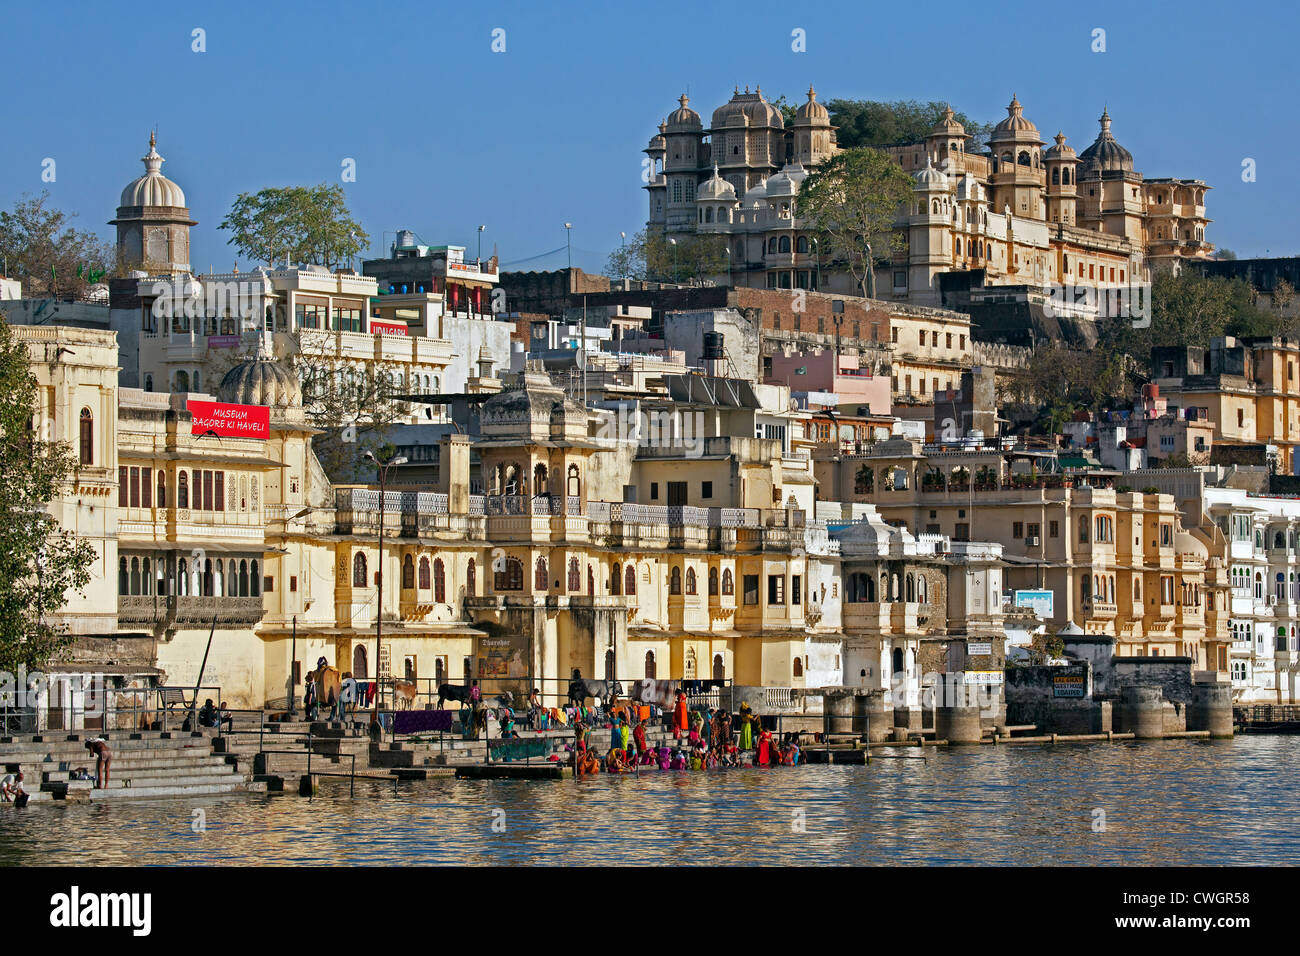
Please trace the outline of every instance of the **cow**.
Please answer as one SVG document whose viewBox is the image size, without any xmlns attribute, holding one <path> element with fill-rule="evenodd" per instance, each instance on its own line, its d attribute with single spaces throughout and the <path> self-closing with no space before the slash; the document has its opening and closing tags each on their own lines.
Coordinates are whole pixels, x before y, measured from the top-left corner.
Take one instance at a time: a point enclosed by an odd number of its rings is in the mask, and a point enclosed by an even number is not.
<svg viewBox="0 0 1300 956">
<path fill-rule="evenodd" d="M 633 682 L 630 699 L 635 703 L 652 704 L 664 710 L 672 709 L 676 701 L 677 694 L 681 686 L 681 680 L 671 680 L 641 679 Z"/>
<path fill-rule="evenodd" d="M 568 695 L 569 702 L 575 704 L 581 703 L 590 697 L 599 700 L 603 706 L 608 707 L 612 699 L 617 696 L 623 696 L 623 688 L 620 682 L 616 681 L 598 680 L 576 678 L 570 681 Z"/>
<path fill-rule="evenodd" d="M 446 699 L 468 705 L 471 699 L 471 686 L 445 683 L 438 686 L 438 709 L 443 709 L 443 704 Z"/>
<path fill-rule="evenodd" d="M 392 683 L 394 695 L 395 706 L 400 710 L 410 710 L 414 702 L 417 692 L 417 686 L 415 681 L 398 679 L 393 679 Z"/>
</svg>

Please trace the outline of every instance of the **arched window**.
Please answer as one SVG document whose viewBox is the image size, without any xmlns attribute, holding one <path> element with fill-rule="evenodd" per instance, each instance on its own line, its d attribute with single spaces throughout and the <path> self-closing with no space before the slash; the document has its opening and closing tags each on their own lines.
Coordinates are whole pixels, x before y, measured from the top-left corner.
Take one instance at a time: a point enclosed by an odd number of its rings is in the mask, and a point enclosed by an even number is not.
<svg viewBox="0 0 1300 956">
<path fill-rule="evenodd" d="M 1080 516 L 1078 521 L 1079 543 L 1087 543 L 1089 540 L 1089 522 L 1086 515 Z"/>
<path fill-rule="evenodd" d="M 1022 166 L 1031 166 L 1030 154 L 1026 151 L 1021 151 L 1018 156 L 1017 159 L 1018 164 Z"/>
<path fill-rule="evenodd" d="M 619 595 L 622 587 L 621 573 L 621 569 L 618 562 L 614 562 L 611 569 L 610 584 L 611 593 L 614 595 Z"/>
<path fill-rule="evenodd" d="M 174 390 L 178 392 L 189 392 L 189 376 L 187 371 L 183 370 L 178 370 L 175 375 L 175 386 Z"/>
<path fill-rule="evenodd" d="M 151 561 L 146 557 L 142 563 L 142 594 L 147 595 L 152 594 Z"/>
<path fill-rule="evenodd" d="M 589 563 L 587 566 L 587 595 L 594 598 L 595 592 L 595 582 L 593 566 Z"/>
<path fill-rule="evenodd" d="M 517 591 L 523 589 L 523 566 L 521 561 L 513 557 L 507 557 L 501 570 L 494 572 L 494 589 L 498 591 Z"/>
<path fill-rule="evenodd" d="M 93 465 L 94 461 L 93 448 L 93 415 L 87 406 L 80 411 L 80 464 L 85 465 Z"/>
<path fill-rule="evenodd" d="M 696 573 L 693 568 L 688 567 L 686 571 L 685 582 L 685 592 L 688 596 L 697 594 Z"/>
<path fill-rule="evenodd" d="M 568 570 L 568 578 L 567 583 L 569 592 L 578 592 L 581 588 L 581 573 L 578 558 L 575 556 L 569 559 Z"/>
<path fill-rule="evenodd" d="M 625 569 L 625 580 L 624 591 L 626 595 L 633 596 L 636 594 L 636 583 L 635 568 L 633 564 L 629 563 Z"/>
<path fill-rule="evenodd" d="M 715 654 L 713 659 L 712 674 L 712 680 L 717 681 L 721 681 L 725 680 L 725 665 L 723 656 L 720 654 Z"/>
<path fill-rule="evenodd" d="M 178 472 L 178 508 L 186 510 L 189 506 L 188 481 L 188 473 L 183 469 Z"/>
<path fill-rule="evenodd" d="M 796 243 L 796 251 L 800 254 L 807 254 L 810 250 L 808 237 L 804 236 L 799 236 Z"/>
<path fill-rule="evenodd" d="M 535 572 L 534 591 L 546 593 L 549 589 L 549 579 L 546 558 L 538 556 L 535 565 Z"/>
<path fill-rule="evenodd" d="M 434 574 L 434 599 L 435 603 L 446 603 L 446 580 L 444 563 L 441 558 L 435 559 L 433 568 Z M 427 562 L 426 558 L 422 563 Z"/>
<path fill-rule="evenodd" d="M 246 597 L 250 595 L 249 582 L 249 570 L 247 561 L 241 559 L 239 567 L 239 596 Z"/>
<path fill-rule="evenodd" d="M 768 242 L 767 251 L 770 254 L 775 254 L 777 250 L 777 241 L 776 237 L 771 237 Z"/>
<path fill-rule="evenodd" d="M 1053 167 L 1051 174 L 1051 183 L 1054 185 L 1060 185 L 1060 171 L 1059 167 Z"/>
<path fill-rule="evenodd" d="M 422 556 L 419 561 L 418 574 L 418 578 L 419 588 L 427 590 L 431 585 L 429 560 L 427 556 Z"/>
<path fill-rule="evenodd" d="M 156 505 L 159 508 L 166 508 L 166 476 L 164 471 L 160 469 L 157 474 Z"/>
<path fill-rule="evenodd" d="M 120 595 L 127 595 L 130 593 L 129 588 L 129 582 L 128 563 L 126 557 L 121 557 L 119 561 L 119 579 L 118 586 Z"/>
<path fill-rule="evenodd" d="M 473 597 L 476 593 L 476 559 L 470 558 L 467 564 L 466 573 L 466 594 Z"/>
<path fill-rule="evenodd" d="M 656 660 L 654 650 L 648 650 L 645 655 L 644 674 L 645 678 L 653 680 L 656 676 Z"/>
<path fill-rule="evenodd" d="M 254 597 L 260 596 L 261 590 L 261 582 L 259 566 L 259 561 L 253 560 L 250 564 L 250 595 Z"/>
<path fill-rule="evenodd" d="M 579 497 L 581 492 L 580 489 L 580 474 L 578 466 L 575 463 L 569 466 L 567 474 L 567 494 L 571 497 Z"/>
<path fill-rule="evenodd" d="M 353 587 L 358 588 L 365 588 L 367 585 L 367 563 L 364 553 L 359 552 L 354 556 L 353 567 Z"/>
<path fill-rule="evenodd" d="M 716 596 L 719 592 L 719 582 L 718 569 L 715 567 L 709 569 L 708 580 L 708 592 L 710 596 Z"/>
<path fill-rule="evenodd" d="M 905 583 L 906 592 L 905 599 L 907 603 L 911 603 L 915 601 L 915 588 L 913 574 L 906 574 Z"/>
<path fill-rule="evenodd" d="M 803 678 L 803 665 L 802 658 L 797 656 L 793 658 L 792 665 L 792 673 L 795 678 Z"/>
<path fill-rule="evenodd" d="M 185 559 L 180 559 L 177 566 L 178 572 L 177 574 L 178 594 L 183 595 L 189 595 L 188 565 Z"/>
<path fill-rule="evenodd" d="M 415 586 L 415 567 L 413 559 L 411 555 L 407 554 L 404 558 L 402 568 L 401 587 L 404 589 L 413 589 Z M 421 558 L 422 570 L 427 560 Z"/>
<path fill-rule="evenodd" d="M 895 674 L 902 672 L 904 669 L 904 657 L 902 648 L 893 648 L 892 659 L 892 672 Z"/>
<path fill-rule="evenodd" d="M 730 569 L 724 569 L 722 576 L 721 593 L 724 595 L 734 595 L 734 581 L 732 573 Z"/>
<path fill-rule="evenodd" d="M 679 567 L 673 566 L 670 572 L 670 582 L 669 593 L 672 595 L 680 595 L 682 591 L 681 572 Z"/>
</svg>

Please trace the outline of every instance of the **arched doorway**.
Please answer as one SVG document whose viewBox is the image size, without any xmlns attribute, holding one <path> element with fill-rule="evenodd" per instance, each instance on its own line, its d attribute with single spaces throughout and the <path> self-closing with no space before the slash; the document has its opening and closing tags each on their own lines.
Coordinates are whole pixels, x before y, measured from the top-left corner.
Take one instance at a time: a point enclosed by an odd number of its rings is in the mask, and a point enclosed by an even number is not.
<svg viewBox="0 0 1300 956">
<path fill-rule="evenodd" d="M 362 680 L 368 679 L 367 655 L 365 646 L 359 644 L 354 647 L 352 672 L 355 679 Z"/>
<path fill-rule="evenodd" d="M 645 655 L 645 671 L 644 676 L 648 679 L 654 679 L 656 676 L 656 662 L 654 650 L 648 650 Z"/>
<path fill-rule="evenodd" d="M 719 654 L 715 654 L 713 658 L 712 669 L 712 679 L 715 681 L 721 681 L 725 679 L 725 668 L 723 655 Z"/>
<path fill-rule="evenodd" d="M 902 648 L 893 648 L 893 665 L 892 672 L 896 674 L 904 670 L 904 657 Z"/>
</svg>

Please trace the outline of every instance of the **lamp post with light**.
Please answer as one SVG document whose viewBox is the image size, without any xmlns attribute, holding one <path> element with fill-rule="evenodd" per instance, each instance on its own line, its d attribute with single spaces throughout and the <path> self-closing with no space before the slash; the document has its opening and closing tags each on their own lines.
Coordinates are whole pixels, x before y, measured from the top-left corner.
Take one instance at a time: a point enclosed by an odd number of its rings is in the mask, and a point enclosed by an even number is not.
<svg viewBox="0 0 1300 956">
<path fill-rule="evenodd" d="M 385 511 L 385 489 L 387 472 L 393 467 L 407 463 L 406 456 L 395 456 L 383 463 L 368 449 L 363 456 L 377 467 L 380 485 L 378 540 L 378 561 L 376 573 L 377 598 L 376 615 L 376 656 L 375 660 L 376 686 L 372 718 L 377 723 L 382 694 L 381 661 L 383 587 L 383 538 Z"/>
</svg>

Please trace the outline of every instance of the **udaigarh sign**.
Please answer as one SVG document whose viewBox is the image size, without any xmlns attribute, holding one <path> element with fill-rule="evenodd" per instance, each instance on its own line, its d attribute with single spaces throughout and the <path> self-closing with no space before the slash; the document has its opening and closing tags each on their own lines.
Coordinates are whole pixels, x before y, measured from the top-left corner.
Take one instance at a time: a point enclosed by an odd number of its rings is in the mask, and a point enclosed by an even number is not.
<svg viewBox="0 0 1300 956">
<path fill-rule="evenodd" d="M 270 408 L 266 406 L 261 406 L 189 400 L 187 406 L 192 415 L 192 435 L 202 435 L 212 432 L 221 437 L 269 439 Z"/>
</svg>

